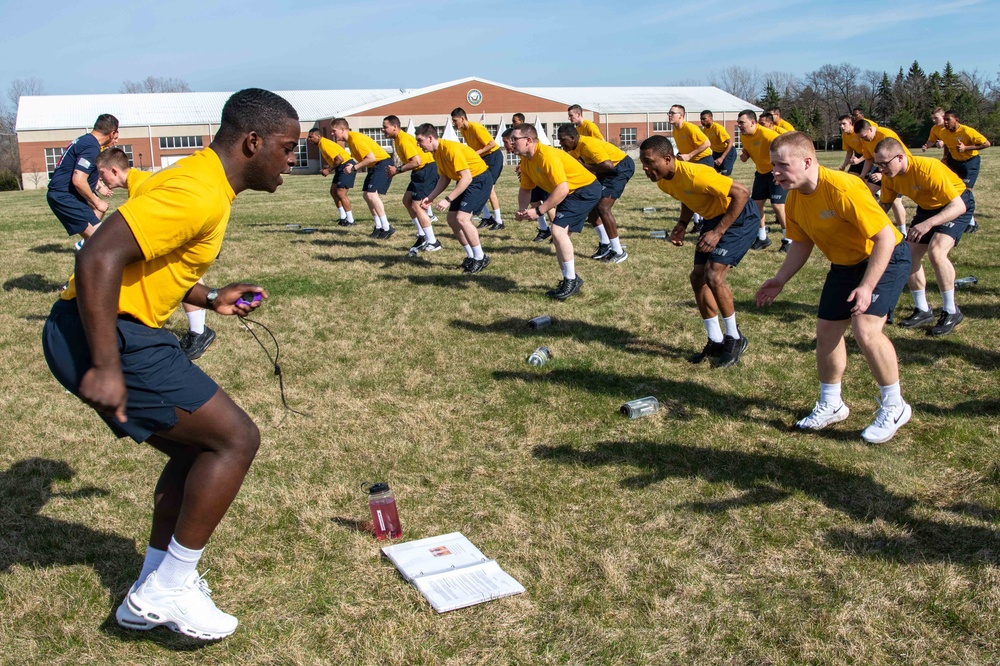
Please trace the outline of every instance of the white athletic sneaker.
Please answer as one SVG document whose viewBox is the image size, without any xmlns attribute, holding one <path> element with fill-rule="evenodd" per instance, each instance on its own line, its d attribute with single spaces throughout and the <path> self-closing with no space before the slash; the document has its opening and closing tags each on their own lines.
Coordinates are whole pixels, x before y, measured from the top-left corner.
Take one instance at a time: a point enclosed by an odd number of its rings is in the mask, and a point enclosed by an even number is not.
<svg viewBox="0 0 1000 666">
<path fill-rule="evenodd" d="M 891 439 L 899 428 L 910 420 L 912 413 L 911 406 L 901 399 L 899 404 L 884 404 L 876 397 L 879 406 L 874 421 L 862 431 L 861 436 L 864 441 L 871 444 L 883 443 Z"/>
<path fill-rule="evenodd" d="M 81 250 L 85 242 L 85 239 L 81 239 L 74 244 L 74 250 L 78 252 L 79 251 Z"/>
<path fill-rule="evenodd" d="M 826 402 L 816 402 L 813 411 L 807 416 L 796 423 L 796 427 L 803 429 L 815 430 L 819 430 L 848 418 L 850 411 L 845 402 L 837 407 Z"/>
<path fill-rule="evenodd" d="M 133 630 L 147 631 L 158 625 L 143 618 L 137 615 L 130 610 L 128 606 L 128 597 L 138 589 L 140 583 L 137 580 L 131 587 L 116 611 L 116 621 L 120 627 Z"/>
<path fill-rule="evenodd" d="M 128 595 L 127 602 L 129 610 L 150 622 L 167 625 L 172 630 L 201 640 L 215 640 L 223 638 L 233 633 L 238 625 L 238 619 L 218 609 L 210 597 L 211 591 L 202 577 L 195 572 L 190 575 L 180 589 L 163 589 L 158 586 L 154 570 L 136 590 Z"/>
</svg>

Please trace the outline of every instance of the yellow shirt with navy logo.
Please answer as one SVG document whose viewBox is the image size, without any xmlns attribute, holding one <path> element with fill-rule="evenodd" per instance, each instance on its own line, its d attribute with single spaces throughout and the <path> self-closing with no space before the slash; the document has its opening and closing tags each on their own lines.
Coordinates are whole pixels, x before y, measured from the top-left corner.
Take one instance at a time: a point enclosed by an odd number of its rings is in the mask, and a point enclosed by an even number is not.
<svg viewBox="0 0 1000 666">
<path fill-rule="evenodd" d="M 710 147 L 712 152 L 720 153 L 726 150 L 726 142 L 731 141 L 731 137 L 723 125 L 714 122 L 707 128 L 700 128 L 710 141 Z"/>
<path fill-rule="evenodd" d="M 775 129 L 781 133 L 790 132 L 795 130 L 794 126 L 785 119 L 782 119 L 775 124 Z"/>
<path fill-rule="evenodd" d="M 586 136 L 599 139 L 603 141 L 605 139 L 598 125 L 591 120 L 583 119 L 581 123 L 577 128 L 578 132 L 581 136 Z"/>
<path fill-rule="evenodd" d="M 757 173 L 766 174 L 772 172 L 772 165 L 770 159 L 770 144 L 778 135 L 776 132 L 757 123 L 755 132 L 751 135 L 745 133 L 741 135 L 741 142 L 743 147 L 749 154 L 755 165 Z"/>
<path fill-rule="evenodd" d="M 965 191 L 966 185 L 954 172 L 938 159 L 918 156 L 908 158 L 908 169 L 892 178 L 883 172 L 881 183 L 880 201 L 887 204 L 892 202 L 899 196 L 907 196 L 921 208 L 927 210 L 940 209 Z"/>
<path fill-rule="evenodd" d="M 861 140 L 859 135 L 853 132 L 847 133 L 842 131 L 841 136 L 842 146 L 845 151 L 849 150 L 858 155 L 862 155 L 861 146 Z"/>
<path fill-rule="evenodd" d="M 388 154 L 375 140 L 368 136 L 359 132 L 349 131 L 347 142 L 350 152 L 356 162 L 360 162 L 370 153 L 374 154 L 376 162 L 389 158 Z"/>
<path fill-rule="evenodd" d="M 479 155 L 469 146 L 456 141 L 442 139 L 438 140 L 438 148 L 433 154 L 440 176 L 455 181 L 460 180 L 460 171 L 468 169 L 473 178 L 487 171 L 488 167 Z"/>
<path fill-rule="evenodd" d="M 129 198 L 136 196 L 140 185 L 153 175 L 152 172 L 147 172 L 133 167 L 129 169 L 126 179 L 126 188 Z"/>
<path fill-rule="evenodd" d="M 466 128 L 461 130 L 461 134 L 468 145 L 478 152 L 494 140 L 486 128 L 481 124 L 469 121 Z M 499 145 L 494 143 L 494 147 L 481 156 L 489 155 L 500 149 Z"/>
<path fill-rule="evenodd" d="M 323 159 L 328 166 L 333 167 L 335 159 L 339 157 L 342 159 L 341 165 L 352 159 L 351 154 L 340 144 L 325 137 L 321 137 L 318 145 Z"/>
<path fill-rule="evenodd" d="M 794 242 L 812 241 L 833 264 L 852 266 L 869 258 L 874 244 L 872 238 L 886 226 L 891 227 L 897 245 L 903 238 L 874 198 L 864 181 L 852 174 L 831 170 L 819 165 L 819 179 L 817 189 L 809 195 L 793 189 L 789 191 L 785 205 L 787 237 Z"/>
<path fill-rule="evenodd" d="M 723 215 L 731 203 L 730 191 L 734 180 L 717 172 L 713 168 L 701 164 L 685 162 L 677 160 L 673 177 L 669 179 L 661 179 L 656 182 L 659 189 L 679 201 L 692 211 L 707 219 L 711 219 Z"/>
<path fill-rule="evenodd" d="M 903 149 L 908 158 L 913 157 L 900 138 L 897 133 L 890 129 L 882 127 L 876 127 L 874 138 L 870 141 L 866 141 L 859 136 L 862 155 L 867 160 L 874 160 L 874 151 L 879 142 L 886 138 L 892 138 L 897 140 L 903 145 Z"/>
<path fill-rule="evenodd" d="M 400 130 L 394 139 L 394 145 L 396 154 L 400 161 L 401 165 L 406 164 L 416 156 L 420 157 L 420 166 L 412 171 L 419 171 L 424 168 L 427 164 L 434 162 L 434 157 L 431 153 L 421 150 L 417 142 L 415 137 L 404 131 Z"/>
<path fill-rule="evenodd" d="M 530 157 L 523 157 L 521 163 L 521 171 L 520 188 L 528 190 L 538 187 L 551 194 L 559 184 L 566 183 L 571 193 L 596 181 L 596 177 L 566 151 L 537 143 L 534 155 Z"/>
<path fill-rule="evenodd" d="M 987 140 L 985 136 L 973 128 L 959 124 L 956 130 L 953 132 L 943 127 L 940 132 L 940 136 L 953 160 L 962 162 L 967 161 L 978 155 L 979 151 L 975 150 L 964 152 L 958 152 L 958 144 L 960 140 L 965 146 L 985 144 Z"/>
<path fill-rule="evenodd" d="M 673 137 L 680 153 L 688 153 L 694 150 L 699 146 L 709 141 L 708 137 L 701 130 L 700 126 L 690 122 L 684 122 L 680 127 L 673 129 Z M 703 159 L 711 154 L 711 144 L 709 147 L 693 156 L 690 161 L 697 161 Z"/>
<path fill-rule="evenodd" d="M 580 136 L 577 148 L 567 152 L 572 156 L 583 161 L 586 165 L 595 165 L 610 161 L 614 167 L 628 155 L 615 145 L 605 141 L 591 137 Z"/>
<path fill-rule="evenodd" d="M 210 147 L 180 161 L 148 177 L 118 210 L 128 225 L 145 259 L 127 265 L 122 274 L 118 312 L 129 315 L 150 327 L 161 328 L 188 292 L 199 280 L 219 255 L 230 215 L 231 205 L 236 195 L 229 182 L 219 157 Z M 64 301 L 76 298 L 75 275 L 61 296 Z"/>
</svg>

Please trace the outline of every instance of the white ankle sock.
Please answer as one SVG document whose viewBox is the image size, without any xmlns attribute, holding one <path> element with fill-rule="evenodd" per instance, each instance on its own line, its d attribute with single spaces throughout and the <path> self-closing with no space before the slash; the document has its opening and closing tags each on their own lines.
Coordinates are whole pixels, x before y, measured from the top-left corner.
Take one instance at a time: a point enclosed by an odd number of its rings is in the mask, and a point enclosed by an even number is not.
<svg viewBox="0 0 1000 666">
<path fill-rule="evenodd" d="M 342 220 L 346 218 L 346 213 L 345 209 L 341 206 L 342 207 L 338 207 L 338 211 L 340 219 L 342 219 Z"/>
<path fill-rule="evenodd" d="M 911 292 L 914 302 L 914 307 L 923 311 L 926 311 L 930 309 L 926 298 L 926 291 L 923 289 L 919 290 L 912 290 Z"/>
<path fill-rule="evenodd" d="M 198 308 L 198 310 L 186 313 L 189 326 L 189 331 L 197 335 L 204 334 L 206 317 L 206 310 Z"/>
<path fill-rule="evenodd" d="M 941 294 L 943 302 L 943 310 L 950 314 L 954 314 L 957 309 L 955 301 L 955 291 L 953 287 L 951 290 L 945 291 L 941 291 Z"/>
<path fill-rule="evenodd" d="M 621 246 L 620 237 L 610 239 L 610 244 L 613 250 L 616 254 L 620 254 L 623 251 Z"/>
<path fill-rule="evenodd" d="M 609 238 L 603 224 L 600 224 L 594 227 L 599 237 L 599 242 L 602 244 L 609 244 Z"/>
<path fill-rule="evenodd" d="M 758 239 L 763 240 L 767 239 L 767 234 L 766 227 L 760 227 L 758 230 Z"/>
<path fill-rule="evenodd" d="M 562 272 L 564 279 L 575 279 L 576 276 L 575 271 L 575 260 L 569 260 L 571 261 L 561 263 Z"/>
<path fill-rule="evenodd" d="M 481 245 L 472 246 L 473 258 L 477 260 L 482 260 L 485 255 Z"/>
<path fill-rule="evenodd" d="M 820 402 L 823 402 L 833 406 L 838 406 L 842 404 L 841 389 L 841 383 L 840 382 L 833 384 L 828 384 L 820 383 Z"/>
<path fill-rule="evenodd" d="M 167 554 L 167 551 L 148 546 L 145 556 L 141 571 L 137 580 L 139 583 L 143 582 L 150 573 L 158 568 Z"/>
<path fill-rule="evenodd" d="M 346 211 L 346 218 L 348 222 L 354 222 L 354 220 L 353 211 Z"/>
<path fill-rule="evenodd" d="M 703 319 L 703 321 L 708 337 L 712 342 L 721 343 L 723 342 L 723 334 L 719 323 L 718 316 L 707 319 Z"/>
<path fill-rule="evenodd" d="M 423 234 L 425 237 L 427 242 L 432 244 L 436 242 L 436 237 L 432 227 L 428 226 L 427 228 L 422 229 Z"/>
<path fill-rule="evenodd" d="M 537 222 L 538 224 L 539 230 L 544 231 L 548 230 L 549 228 L 545 215 L 543 215 L 538 218 Z"/>
<path fill-rule="evenodd" d="M 736 314 L 735 313 L 729 317 L 724 317 L 723 321 L 725 325 L 726 335 L 739 340 L 740 336 L 736 321 Z"/>
<path fill-rule="evenodd" d="M 886 386 L 880 386 L 881 402 L 883 405 L 888 404 L 899 404 L 902 402 L 900 385 L 897 381 L 896 383 Z"/>
<path fill-rule="evenodd" d="M 465 250 L 467 254 L 468 258 L 474 258 L 474 253 L 471 245 L 464 245 L 463 247 Z"/>
<path fill-rule="evenodd" d="M 187 548 L 178 543 L 172 536 L 166 555 L 156 570 L 158 587 L 169 589 L 179 589 L 195 569 L 205 549 L 196 550 Z"/>
<path fill-rule="evenodd" d="M 418 235 L 424 235 L 424 233 L 419 220 L 419 219 L 415 217 L 411 219 L 413 220 L 412 221 L 415 226 Z"/>
<path fill-rule="evenodd" d="M 493 210 L 493 216 L 495 220 L 499 223 L 502 222 L 501 213 L 500 209 L 498 208 L 497 208 Z"/>
</svg>

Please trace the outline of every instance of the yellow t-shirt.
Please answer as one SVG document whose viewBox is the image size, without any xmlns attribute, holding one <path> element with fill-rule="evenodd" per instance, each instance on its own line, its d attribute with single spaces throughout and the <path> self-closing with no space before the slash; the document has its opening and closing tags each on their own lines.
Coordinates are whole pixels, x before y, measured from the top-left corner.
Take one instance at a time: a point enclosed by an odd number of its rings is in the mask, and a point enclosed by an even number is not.
<svg viewBox="0 0 1000 666">
<path fill-rule="evenodd" d="M 770 159 L 770 144 L 778 135 L 776 132 L 757 123 L 755 131 L 752 135 L 744 134 L 741 135 L 741 142 L 744 149 L 748 152 L 756 167 L 757 173 L 766 174 L 772 172 L 772 165 Z"/>
<path fill-rule="evenodd" d="M 930 210 L 941 208 L 965 191 L 966 185 L 954 172 L 938 159 L 916 156 L 908 158 L 908 167 L 906 171 L 892 178 L 883 173 L 881 184 L 880 201 L 887 204 L 892 202 L 899 196 L 907 196 L 923 209 Z"/>
<path fill-rule="evenodd" d="M 979 151 L 975 150 L 961 153 L 957 151 L 957 146 L 960 140 L 966 146 L 983 144 L 987 141 L 986 137 L 976 130 L 970 127 L 960 124 L 955 132 L 942 128 L 940 132 L 940 138 L 944 143 L 949 152 L 950 156 L 953 160 L 964 162 L 978 155 Z"/>
<path fill-rule="evenodd" d="M 133 167 L 129 169 L 129 172 L 126 178 L 126 188 L 129 198 L 137 195 L 139 186 L 154 174 L 151 172 L 147 172 Z"/>
<path fill-rule="evenodd" d="M 776 125 L 772 128 L 778 135 L 783 134 L 794 130 L 789 130 L 782 127 L 778 125 Z"/>
<path fill-rule="evenodd" d="M 850 150 L 857 155 L 861 155 L 861 140 L 858 134 L 852 132 L 848 133 L 844 132 L 841 133 L 842 146 L 845 151 Z"/>
<path fill-rule="evenodd" d="M 580 136 L 577 148 L 568 152 L 572 156 L 581 160 L 588 165 L 602 164 L 606 161 L 611 161 L 612 166 L 617 166 L 619 162 L 627 156 L 625 152 L 611 143 L 591 137 Z"/>
<path fill-rule="evenodd" d="M 680 127 L 673 130 L 673 137 L 680 153 L 689 153 L 710 139 L 701 130 L 700 126 L 690 122 L 684 122 Z M 692 157 L 690 161 L 697 161 L 711 155 L 711 144 L 709 147 Z"/>
<path fill-rule="evenodd" d="M 196 284 L 219 255 L 235 195 L 219 157 L 210 147 L 152 175 L 137 188 L 137 193 L 118 209 L 131 230 L 145 259 L 125 266 L 122 276 L 118 312 L 132 316 L 148 326 L 156 328 L 162 327 L 190 289 Z M 71 301 L 76 295 L 74 275 L 60 297 Z"/>
<path fill-rule="evenodd" d="M 440 139 L 438 143 L 438 148 L 433 154 L 440 176 L 456 181 L 460 179 L 460 174 L 462 170 L 468 169 L 473 178 L 487 171 L 488 167 L 481 157 L 469 146 L 456 141 Z"/>
<path fill-rule="evenodd" d="M 894 138 L 903 145 L 903 149 L 909 159 L 912 155 L 900 138 L 893 130 L 887 128 L 880 127 L 876 128 L 874 138 L 870 141 L 866 141 L 859 136 L 861 147 L 862 156 L 867 160 L 874 160 L 874 151 L 879 142 L 886 138 Z"/>
<path fill-rule="evenodd" d="M 944 126 L 934 124 L 930 129 L 928 138 L 926 142 L 929 145 L 933 144 L 942 139 L 941 132 L 944 128 Z"/>
<path fill-rule="evenodd" d="M 723 152 L 726 148 L 726 142 L 731 140 L 731 136 L 724 127 L 724 126 L 714 121 L 709 128 L 701 128 L 703 132 L 709 139 L 711 151 L 718 153 Z"/>
<path fill-rule="evenodd" d="M 781 133 L 790 132 L 795 130 L 794 126 L 790 124 L 787 120 L 782 119 L 775 124 L 775 129 Z"/>
<path fill-rule="evenodd" d="M 577 128 L 578 132 L 581 136 L 586 136 L 599 139 L 600 140 L 605 140 L 603 135 L 598 125 L 592 121 L 585 119 L 583 119 L 581 123 Z"/>
<path fill-rule="evenodd" d="M 369 153 L 373 153 L 377 162 L 390 158 L 388 154 L 375 140 L 368 136 L 359 132 L 349 131 L 347 141 L 348 147 L 352 155 L 356 162 L 361 162 Z"/>
<path fill-rule="evenodd" d="M 461 130 L 461 134 L 468 145 L 478 152 L 494 140 L 493 138 L 483 125 L 469 121 L 466 128 Z M 482 155 L 484 157 L 493 153 L 500 149 L 499 145 L 495 144 L 494 147 Z"/>
<path fill-rule="evenodd" d="M 571 193 L 596 181 L 596 177 L 566 151 L 549 146 L 538 144 L 534 156 L 522 158 L 520 188 L 528 190 L 538 187 L 551 194 L 559 184 L 566 182 Z"/>
<path fill-rule="evenodd" d="M 325 137 L 321 137 L 318 145 L 321 153 L 322 158 L 328 166 L 332 167 L 336 158 L 338 157 L 342 158 L 341 165 L 352 159 L 351 154 L 340 144 Z"/>
<path fill-rule="evenodd" d="M 731 203 L 730 191 L 734 179 L 719 174 L 714 168 L 705 165 L 680 161 L 675 161 L 675 170 L 673 178 L 657 180 L 657 187 L 706 219 L 712 219 L 725 213 Z"/>
<path fill-rule="evenodd" d="M 794 242 L 812 241 L 834 264 L 852 266 L 868 258 L 874 245 L 871 239 L 887 225 L 892 229 L 896 244 L 902 240 L 902 236 L 876 201 L 864 181 L 851 174 L 831 170 L 819 165 L 819 182 L 816 190 L 808 195 L 796 190 L 789 191 L 786 203 L 786 236 Z"/>
<path fill-rule="evenodd" d="M 413 170 L 418 172 L 428 164 L 434 162 L 434 157 L 431 153 L 421 150 L 417 142 L 415 137 L 404 131 L 400 130 L 394 140 L 395 151 L 397 156 L 400 160 L 401 165 L 407 163 L 415 156 L 419 155 L 421 160 L 420 166 Z"/>
</svg>

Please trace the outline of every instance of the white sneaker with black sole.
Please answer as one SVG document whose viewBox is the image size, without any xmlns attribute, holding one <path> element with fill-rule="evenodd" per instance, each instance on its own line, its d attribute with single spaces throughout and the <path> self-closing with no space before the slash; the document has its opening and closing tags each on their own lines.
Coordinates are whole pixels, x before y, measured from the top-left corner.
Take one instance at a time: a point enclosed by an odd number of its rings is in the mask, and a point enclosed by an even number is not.
<svg viewBox="0 0 1000 666">
<path fill-rule="evenodd" d="M 813 411 L 807 416 L 796 423 L 797 428 L 809 430 L 819 430 L 848 418 L 850 411 L 846 404 L 842 402 L 840 405 L 835 405 L 825 402 L 816 402 Z"/>
<path fill-rule="evenodd" d="M 182 587 L 175 589 L 163 589 L 158 584 L 155 570 L 127 597 L 128 609 L 137 616 L 158 625 L 165 625 L 178 633 L 202 640 L 217 640 L 232 634 L 238 625 L 238 619 L 218 609 L 211 598 L 211 591 L 201 576 L 194 572 L 189 576 Z"/>
<path fill-rule="evenodd" d="M 900 399 L 899 403 L 885 404 L 877 396 L 876 400 L 880 404 L 872 423 L 862 431 L 861 436 L 864 441 L 870 444 L 884 443 L 892 438 L 900 427 L 909 421 L 912 415 L 912 409 L 906 402 Z"/>
</svg>

